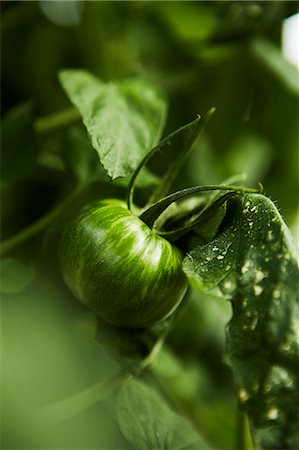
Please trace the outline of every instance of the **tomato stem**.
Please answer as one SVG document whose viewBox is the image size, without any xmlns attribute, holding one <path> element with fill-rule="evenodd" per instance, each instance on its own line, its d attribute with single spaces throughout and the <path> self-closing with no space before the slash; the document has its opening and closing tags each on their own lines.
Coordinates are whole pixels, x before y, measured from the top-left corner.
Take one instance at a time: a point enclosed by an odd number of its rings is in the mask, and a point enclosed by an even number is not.
<svg viewBox="0 0 299 450">
<path fill-rule="evenodd" d="M 151 228 L 153 228 L 154 224 L 157 219 L 166 208 L 171 204 L 176 201 L 205 192 L 218 190 L 219 191 L 230 191 L 241 194 L 250 193 L 261 193 L 261 185 L 259 185 L 257 189 L 246 188 L 242 186 L 234 186 L 212 185 L 206 186 L 197 186 L 180 190 L 173 193 L 167 196 L 155 203 L 147 209 L 139 216 L 141 220 L 145 223 Z"/>
</svg>

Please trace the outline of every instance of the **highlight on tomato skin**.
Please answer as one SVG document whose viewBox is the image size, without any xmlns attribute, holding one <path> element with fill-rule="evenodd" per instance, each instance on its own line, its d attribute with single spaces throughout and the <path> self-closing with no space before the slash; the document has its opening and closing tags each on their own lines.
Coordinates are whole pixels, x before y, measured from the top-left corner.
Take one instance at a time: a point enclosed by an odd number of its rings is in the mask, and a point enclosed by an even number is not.
<svg viewBox="0 0 299 450">
<path fill-rule="evenodd" d="M 181 269 L 182 257 L 179 250 L 154 232 L 136 216 L 115 200 L 107 200 L 93 204 L 84 208 L 81 214 L 71 225 L 64 235 L 60 245 L 60 263 L 63 276 L 66 283 L 76 298 L 106 321 L 117 326 L 131 328 L 147 328 L 166 318 L 177 308 L 184 296 L 187 289 L 187 280 Z"/>
</svg>

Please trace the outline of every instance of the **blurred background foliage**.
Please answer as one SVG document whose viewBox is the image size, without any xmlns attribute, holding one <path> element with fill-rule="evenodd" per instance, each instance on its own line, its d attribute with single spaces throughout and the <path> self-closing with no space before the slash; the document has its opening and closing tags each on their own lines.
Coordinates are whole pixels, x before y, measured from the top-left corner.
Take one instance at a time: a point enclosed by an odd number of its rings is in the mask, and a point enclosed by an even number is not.
<svg viewBox="0 0 299 450">
<path fill-rule="evenodd" d="M 1 5 L 1 66 L 2 74 L 1 193 L 2 239 L 7 238 L 36 220 L 53 207 L 74 185 L 75 177 L 83 177 L 97 162 L 84 129 L 57 81 L 57 72 L 63 68 L 85 68 L 106 82 L 135 76 L 142 77 L 155 83 L 165 91 L 169 104 L 165 135 L 215 106 L 216 111 L 204 135 L 197 143 L 174 188 L 220 182 L 232 175 L 246 172 L 248 186 L 262 181 L 266 192 L 277 204 L 289 226 L 294 227 L 298 218 L 299 161 L 298 156 L 298 69 L 284 58 L 281 49 L 283 21 L 298 11 L 298 2 L 282 1 L 119 2 L 49 1 L 22 2 L 4 1 Z M 132 448 L 119 431 L 109 398 L 74 416 L 49 426 L 39 422 L 39 409 L 73 395 L 114 374 L 118 369 L 94 340 L 94 317 L 74 300 L 63 284 L 57 265 L 58 237 L 65 220 L 89 199 L 125 195 L 126 181 L 110 183 L 99 167 L 98 180 L 63 218 L 39 237 L 27 243 L 2 260 L 1 268 L 3 360 L 3 415 L 2 448 Z M 155 363 L 142 374 L 168 396 L 173 405 L 193 422 L 216 448 L 231 448 L 236 445 L 238 418 L 232 377 L 222 358 L 225 339 L 225 326 L 230 316 L 230 309 L 224 300 L 191 293 L 188 303 Z M 173 155 L 166 153 L 158 156 L 150 166 L 155 175 L 162 174 Z M 56 112 L 62 112 L 58 124 L 64 120 L 73 126 L 55 126 Z M 148 194 L 147 187 L 136 192 L 141 202 Z"/>
</svg>

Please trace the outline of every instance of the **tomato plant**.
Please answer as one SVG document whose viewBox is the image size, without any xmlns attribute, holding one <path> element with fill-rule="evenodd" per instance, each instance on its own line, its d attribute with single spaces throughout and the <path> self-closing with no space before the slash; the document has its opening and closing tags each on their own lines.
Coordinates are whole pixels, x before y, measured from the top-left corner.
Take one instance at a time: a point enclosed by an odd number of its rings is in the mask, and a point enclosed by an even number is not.
<svg viewBox="0 0 299 450">
<path fill-rule="evenodd" d="M 298 70 L 282 55 L 281 32 L 286 19 L 298 11 L 295 2 L 38 2 L 1 2 L 2 42 L 1 224 L 2 388 L 1 446 L 5 448 L 194 449 L 293 449 L 299 446 L 298 424 L 299 380 L 298 250 L 294 241 L 298 219 Z"/>
</svg>

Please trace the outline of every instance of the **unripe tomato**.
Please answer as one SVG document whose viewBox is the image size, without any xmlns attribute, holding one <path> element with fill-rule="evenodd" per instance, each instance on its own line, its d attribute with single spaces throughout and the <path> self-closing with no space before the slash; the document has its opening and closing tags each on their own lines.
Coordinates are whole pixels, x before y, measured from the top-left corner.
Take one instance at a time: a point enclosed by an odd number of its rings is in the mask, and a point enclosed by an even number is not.
<svg viewBox="0 0 299 450">
<path fill-rule="evenodd" d="M 187 285 L 186 278 L 181 269 L 182 258 L 179 250 L 172 245 L 166 240 L 158 235 L 136 216 L 123 206 L 114 201 L 107 201 L 84 209 L 81 215 L 71 226 L 62 239 L 60 250 L 60 259 L 62 271 L 66 283 L 77 298 L 94 311 L 104 320 L 114 325 L 132 328 L 141 328 L 148 327 L 165 318 L 172 313 L 181 301 L 186 291 Z"/>
</svg>

